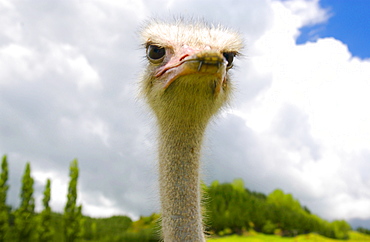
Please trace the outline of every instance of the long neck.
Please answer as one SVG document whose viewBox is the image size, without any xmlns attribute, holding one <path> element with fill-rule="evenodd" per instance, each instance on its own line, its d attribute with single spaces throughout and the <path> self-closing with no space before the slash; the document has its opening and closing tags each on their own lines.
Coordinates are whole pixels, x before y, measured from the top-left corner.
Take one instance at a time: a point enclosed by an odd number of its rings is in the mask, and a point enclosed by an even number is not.
<svg viewBox="0 0 370 242">
<path fill-rule="evenodd" d="M 199 160 L 201 147 L 206 124 L 184 123 L 172 123 L 170 126 L 160 125 L 159 162 L 159 174 L 160 192 L 162 212 L 162 232 L 164 237 L 164 241 L 178 242 L 182 241 L 197 242 L 205 241 L 203 230 L 201 207 L 201 197 L 199 172 L 200 166 Z M 168 124 L 168 122 L 161 122 L 163 123 Z"/>
</svg>

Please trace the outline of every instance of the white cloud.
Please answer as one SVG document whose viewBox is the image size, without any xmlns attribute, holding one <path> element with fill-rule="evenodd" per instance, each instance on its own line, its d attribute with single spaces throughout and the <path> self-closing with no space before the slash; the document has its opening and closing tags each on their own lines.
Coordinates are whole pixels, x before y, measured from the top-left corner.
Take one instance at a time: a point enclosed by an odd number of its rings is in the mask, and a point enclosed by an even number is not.
<svg viewBox="0 0 370 242">
<path fill-rule="evenodd" d="M 54 211 L 63 212 L 64 207 L 67 199 L 68 185 L 69 179 L 67 176 L 67 172 L 63 177 L 59 172 L 55 171 L 44 172 L 39 170 L 35 171 L 32 171 L 32 176 L 35 182 L 35 187 L 39 188 L 37 191 L 35 198 L 36 204 L 36 210 L 40 212 L 43 208 L 42 201 L 44 195 L 43 193 L 45 188 L 47 179 L 50 179 L 51 183 L 51 198 L 49 204 Z M 78 202 L 80 202 L 80 198 L 79 200 Z M 32 168 L 32 162 L 31 165 Z"/>
<path fill-rule="evenodd" d="M 276 2 L 274 3 L 276 8 L 280 8 L 279 11 L 279 17 L 283 17 L 286 12 L 289 19 L 289 23 L 293 22 L 297 23 L 296 28 L 308 25 L 312 25 L 322 23 L 327 21 L 329 16 L 327 10 L 323 9 L 319 6 L 319 0 L 288 0 L 290 1 Z M 285 10 L 281 9 L 285 8 Z"/>
<path fill-rule="evenodd" d="M 259 73 L 270 72 L 272 80 L 271 85 L 257 96 L 255 100 L 236 113 L 245 119 L 248 126 L 261 137 L 265 137 L 264 143 L 269 143 L 277 149 L 286 161 L 287 166 L 276 171 L 292 176 L 292 180 L 304 186 L 299 188 L 284 183 L 284 178 L 275 185 L 283 185 L 285 190 L 291 190 L 295 194 L 300 194 L 299 189 L 303 189 L 317 199 L 323 199 L 319 206 L 313 210 L 331 219 L 341 216 L 347 219 L 353 218 L 369 211 L 364 204 L 369 204 L 370 198 L 368 194 L 360 198 L 353 195 L 356 186 L 365 191 L 369 181 L 369 177 L 360 171 L 366 168 L 364 161 L 356 157 L 358 152 L 368 151 L 370 146 L 370 126 L 370 115 L 365 110 L 370 98 L 367 94 L 370 90 L 370 61 L 352 57 L 346 45 L 338 40 L 331 38 L 320 39 L 316 41 L 300 45 L 295 44 L 298 28 L 306 24 L 311 24 L 326 21 L 327 17 L 322 10 L 318 9 L 317 1 L 290 1 L 283 3 L 273 1 L 274 17 L 273 26 L 255 43 L 256 58 L 251 57 L 251 61 Z M 353 172 L 350 176 L 363 178 L 354 184 L 347 174 L 349 169 Z M 299 112 L 289 113 L 281 111 L 292 105 Z M 315 156 L 307 156 L 307 150 L 315 149 L 319 153 Z M 296 174 L 285 170 L 293 169 L 297 167 Z M 273 157 L 270 157 L 270 165 L 277 160 Z M 287 129 L 290 133 L 281 133 L 283 129 Z M 311 203 L 307 200 L 303 199 L 303 203 Z M 278 119 L 280 124 L 273 125 Z M 349 195 L 349 199 L 340 199 Z M 355 165 L 358 169 L 350 169 Z M 327 202 L 332 198 L 335 202 Z M 277 175 L 271 174 L 270 179 Z M 304 115 L 297 120 L 298 115 Z M 328 209 L 334 205 L 335 209 Z"/>
<path fill-rule="evenodd" d="M 111 198 L 108 198 L 101 193 L 100 192 L 96 192 L 94 193 L 84 194 L 86 193 L 81 194 L 81 199 L 83 202 L 83 213 L 95 217 L 107 217 L 116 215 L 121 214 L 132 217 L 134 219 L 138 219 L 138 216 L 130 211 L 125 211 L 121 209 L 119 205 L 114 202 Z"/>
<path fill-rule="evenodd" d="M 0 85 L 14 85 L 13 81 L 17 81 L 21 86 L 23 81 L 36 82 L 41 82 L 43 77 L 50 75 L 60 76 L 65 75 L 69 75 L 69 78 L 65 80 L 68 81 L 75 82 L 79 89 L 90 87 L 96 88 L 101 87 L 100 79 L 98 74 L 88 62 L 87 59 L 71 46 L 60 44 L 49 43 L 48 41 L 44 41 L 44 48 L 39 50 L 32 47 L 24 46 L 13 43 L 0 48 L 0 65 L 4 68 L 0 75 L 1 80 Z"/>
</svg>

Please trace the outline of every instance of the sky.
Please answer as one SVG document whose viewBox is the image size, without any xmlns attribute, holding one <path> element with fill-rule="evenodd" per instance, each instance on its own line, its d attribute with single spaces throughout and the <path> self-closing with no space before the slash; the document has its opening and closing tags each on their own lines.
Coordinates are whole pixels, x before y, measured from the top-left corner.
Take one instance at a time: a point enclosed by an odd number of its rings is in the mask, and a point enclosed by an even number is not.
<svg viewBox="0 0 370 242">
<path fill-rule="evenodd" d="M 71 160 L 78 158 L 80 171 L 78 201 L 83 204 L 83 213 L 94 217 L 105 217 L 118 214 L 131 216 L 133 219 L 159 211 L 156 164 L 155 120 L 138 93 L 138 82 L 145 63 L 145 51 L 141 48 L 139 34 L 144 22 L 153 17 L 169 18 L 173 16 L 200 17 L 212 23 L 220 23 L 241 32 L 245 41 L 242 58 L 235 60 L 235 67 L 231 72 L 236 88 L 231 105 L 216 117 L 208 128 L 202 156 L 202 177 L 208 184 L 214 180 L 228 182 L 241 177 L 249 190 L 267 193 L 279 188 L 291 194 L 314 213 L 328 220 L 345 219 L 355 226 L 370 226 L 370 114 L 367 110 L 370 100 L 369 1 L 319 0 L 254 0 L 246 1 L 196 0 L 80 1 L 38 1 L 0 0 L 0 155 L 8 154 L 10 188 L 7 201 L 16 208 L 19 204 L 20 183 L 26 162 L 30 162 L 35 184 L 36 209 L 41 210 L 42 191 L 48 178 L 52 180 L 52 209 L 61 212 L 66 201 L 69 167 Z"/>
<path fill-rule="evenodd" d="M 347 45 L 352 55 L 362 58 L 370 58 L 370 52 L 370 31 L 368 31 L 370 24 L 369 17 L 370 1 L 364 0 L 358 0 L 349 2 L 345 0 L 320 0 L 320 6 L 325 9 L 330 17 L 330 20 L 321 24 L 313 25 L 307 25 L 300 29 L 301 32 L 297 39 L 297 43 L 304 43 L 307 41 L 314 41 L 319 37 L 333 37 L 340 40 Z"/>
</svg>

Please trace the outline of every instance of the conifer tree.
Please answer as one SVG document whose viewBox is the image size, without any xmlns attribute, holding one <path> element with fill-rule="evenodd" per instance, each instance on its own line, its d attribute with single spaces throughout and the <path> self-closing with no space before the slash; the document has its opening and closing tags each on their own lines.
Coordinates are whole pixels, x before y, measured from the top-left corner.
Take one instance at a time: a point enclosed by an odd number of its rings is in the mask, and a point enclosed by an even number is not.
<svg viewBox="0 0 370 242">
<path fill-rule="evenodd" d="M 67 242 L 73 242 L 80 238 L 81 236 L 82 211 L 82 205 L 77 206 L 77 182 L 79 173 L 77 160 L 75 159 L 70 166 L 70 180 L 68 189 L 67 202 L 65 207 L 64 216 L 64 229 L 65 237 Z"/>
<path fill-rule="evenodd" d="M 27 163 L 24 174 L 22 180 L 22 185 L 20 197 L 21 201 L 20 207 L 18 209 L 15 213 L 15 225 L 18 237 L 18 241 L 26 242 L 29 241 L 35 241 L 34 235 L 35 227 L 35 215 L 34 213 L 35 203 L 33 195 L 33 188 L 34 180 L 31 176 L 31 170 L 30 163 Z"/>
<path fill-rule="evenodd" d="M 0 242 L 4 242 L 6 234 L 9 228 L 9 210 L 6 204 L 7 192 L 9 188 L 8 183 L 7 185 L 8 175 L 8 166 L 7 159 L 6 155 L 4 155 L 2 161 L 1 167 L 0 184 Z"/>
<path fill-rule="evenodd" d="M 41 242 L 45 242 L 52 241 L 53 235 L 53 233 L 51 221 L 51 209 L 49 205 L 51 194 L 51 183 L 50 179 L 47 179 L 47 182 L 45 187 L 43 201 L 42 199 L 44 209 L 43 210 L 40 215 L 40 220 L 39 237 L 39 241 Z"/>
</svg>

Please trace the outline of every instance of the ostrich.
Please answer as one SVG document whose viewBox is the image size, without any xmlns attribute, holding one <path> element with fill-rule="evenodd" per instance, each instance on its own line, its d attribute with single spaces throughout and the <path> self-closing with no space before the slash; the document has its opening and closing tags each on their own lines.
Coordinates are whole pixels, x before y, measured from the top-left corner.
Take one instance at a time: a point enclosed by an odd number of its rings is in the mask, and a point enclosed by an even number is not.
<svg viewBox="0 0 370 242">
<path fill-rule="evenodd" d="M 159 132 L 158 146 L 159 170 L 159 190 L 162 218 L 162 234 L 164 241 L 205 241 L 202 219 L 200 177 L 200 155 L 203 137 L 209 120 L 228 102 L 232 88 L 228 72 L 232 68 L 234 57 L 239 54 L 242 47 L 242 40 L 238 33 L 220 26 L 208 25 L 202 22 L 177 20 L 172 23 L 157 21 L 150 22 L 141 32 L 142 41 L 145 48 L 148 64 L 141 82 L 141 92 L 155 115 Z"/>
</svg>

